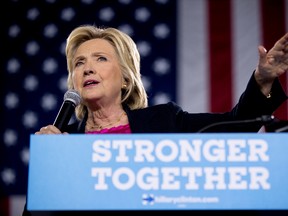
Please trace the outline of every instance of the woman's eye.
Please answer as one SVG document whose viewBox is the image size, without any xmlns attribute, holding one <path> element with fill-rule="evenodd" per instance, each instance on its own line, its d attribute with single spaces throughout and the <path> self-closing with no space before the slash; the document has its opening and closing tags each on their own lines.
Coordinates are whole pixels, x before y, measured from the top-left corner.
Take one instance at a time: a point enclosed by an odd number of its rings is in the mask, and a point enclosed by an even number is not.
<svg viewBox="0 0 288 216">
<path fill-rule="evenodd" d="M 83 64 L 84 63 L 80 61 L 75 63 L 75 67 L 77 67 Z"/>
<path fill-rule="evenodd" d="M 106 57 L 100 56 L 102 57 L 98 57 L 97 61 L 106 61 L 108 59 Z"/>
</svg>

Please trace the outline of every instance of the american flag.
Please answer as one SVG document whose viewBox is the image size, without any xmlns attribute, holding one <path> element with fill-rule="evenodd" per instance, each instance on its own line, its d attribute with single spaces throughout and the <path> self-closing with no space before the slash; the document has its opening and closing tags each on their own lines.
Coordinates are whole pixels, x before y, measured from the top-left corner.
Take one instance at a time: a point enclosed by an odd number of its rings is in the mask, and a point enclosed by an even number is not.
<svg viewBox="0 0 288 216">
<path fill-rule="evenodd" d="M 237 101 L 258 62 L 257 46 L 261 44 L 270 49 L 276 40 L 288 31 L 288 0 L 140 0 L 40 0 L 36 1 L 6 0 L 1 15 L 1 75 L 2 79 L 1 90 L 2 97 L 1 116 L 1 129 L 2 141 L 0 149 L 0 215 L 7 216 L 21 215 L 25 201 L 25 196 L 27 189 L 29 155 L 29 137 L 41 127 L 53 122 L 61 105 L 66 88 L 67 69 L 64 51 L 67 36 L 73 28 L 83 24 L 94 24 L 100 27 L 115 27 L 129 34 L 135 41 L 142 57 L 141 68 L 143 81 L 149 96 L 149 105 L 175 101 L 189 112 L 220 112 L 229 110 Z M 287 104 L 285 103 L 274 113 L 278 118 L 287 120 Z M 282 76 L 281 81 L 285 90 L 287 87 L 287 76 Z"/>
</svg>

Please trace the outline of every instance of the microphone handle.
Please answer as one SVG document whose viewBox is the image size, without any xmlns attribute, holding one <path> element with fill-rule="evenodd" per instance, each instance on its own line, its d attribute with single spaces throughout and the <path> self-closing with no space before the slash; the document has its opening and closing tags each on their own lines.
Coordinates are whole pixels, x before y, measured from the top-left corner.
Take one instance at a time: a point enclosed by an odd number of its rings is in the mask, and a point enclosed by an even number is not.
<svg viewBox="0 0 288 216">
<path fill-rule="evenodd" d="M 62 104 L 60 109 L 53 124 L 55 126 L 62 132 L 63 132 L 64 127 L 68 125 L 69 121 L 75 110 L 75 104 L 70 101 L 64 101 Z"/>
</svg>

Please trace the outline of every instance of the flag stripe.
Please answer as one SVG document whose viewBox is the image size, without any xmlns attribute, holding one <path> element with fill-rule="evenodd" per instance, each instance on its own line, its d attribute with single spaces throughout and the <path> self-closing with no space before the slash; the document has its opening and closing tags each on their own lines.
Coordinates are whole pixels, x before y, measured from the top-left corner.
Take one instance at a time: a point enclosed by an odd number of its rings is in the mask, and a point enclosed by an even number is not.
<svg viewBox="0 0 288 216">
<path fill-rule="evenodd" d="M 25 203 L 26 203 L 26 197 L 22 195 L 14 195 L 10 197 L 10 215 L 8 216 L 17 216 L 22 215 Z"/>
<path fill-rule="evenodd" d="M 0 215 L 4 215 L 3 216 L 5 215 L 9 216 L 10 215 L 9 212 L 10 214 L 9 209 L 9 197 L 1 197 L 0 202 Z"/>
<path fill-rule="evenodd" d="M 260 43 L 260 32 L 261 30 L 259 24 L 259 0 L 234 0 L 231 7 L 232 9 L 232 39 L 233 53 L 232 58 L 233 88 L 233 106 L 237 103 L 240 96 L 245 89 L 246 85 L 257 65 L 258 59 L 258 53 L 257 48 Z"/>
<path fill-rule="evenodd" d="M 229 110 L 232 106 L 232 101 L 231 88 L 232 84 L 231 73 L 232 68 L 231 63 L 231 58 L 232 54 L 231 49 L 231 19 L 230 0 L 221 0 L 221 4 L 219 4 L 219 1 L 209 1 L 208 4 L 209 26 L 209 50 L 210 55 L 209 59 L 210 65 L 210 111 L 215 112 L 220 112 Z"/>
<path fill-rule="evenodd" d="M 285 18 L 286 26 L 284 27 L 286 27 L 285 31 L 288 32 L 288 14 L 287 16 L 288 10 L 288 0 L 285 0 L 285 16 L 286 14 Z"/>
<path fill-rule="evenodd" d="M 261 0 L 262 16 L 262 26 L 263 30 L 262 32 L 263 42 L 264 46 L 268 49 L 272 48 L 276 40 L 285 34 L 285 4 L 284 0 L 272 1 L 274 0 L 263 0 L 262 2 Z M 287 103 L 284 103 L 276 110 L 275 115 L 276 117 L 282 119 L 287 119 Z M 287 80 L 286 76 L 281 76 L 280 81 L 282 85 L 286 90 L 287 87 Z"/>
<path fill-rule="evenodd" d="M 207 38 L 207 12 L 206 8 L 207 3 L 206 0 L 181 0 L 177 1 L 178 5 L 178 24 L 177 22 L 178 30 L 177 63 L 178 67 L 177 70 L 178 74 L 177 93 L 177 102 L 186 110 L 192 112 L 205 112 L 209 111 L 208 98 L 209 87 L 208 80 L 208 68 L 207 61 L 208 57 Z"/>
</svg>

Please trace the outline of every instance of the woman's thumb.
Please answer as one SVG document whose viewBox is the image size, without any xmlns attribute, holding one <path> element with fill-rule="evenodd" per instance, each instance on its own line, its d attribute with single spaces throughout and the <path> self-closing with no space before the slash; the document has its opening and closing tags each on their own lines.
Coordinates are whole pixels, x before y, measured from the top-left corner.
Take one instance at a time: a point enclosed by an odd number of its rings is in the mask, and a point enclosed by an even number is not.
<svg viewBox="0 0 288 216">
<path fill-rule="evenodd" d="M 264 46 L 260 45 L 259 47 L 258 45 L 258 49 L 260 61 L 265 61 L 267 53 L 267 51 Z"/>
</svg>

